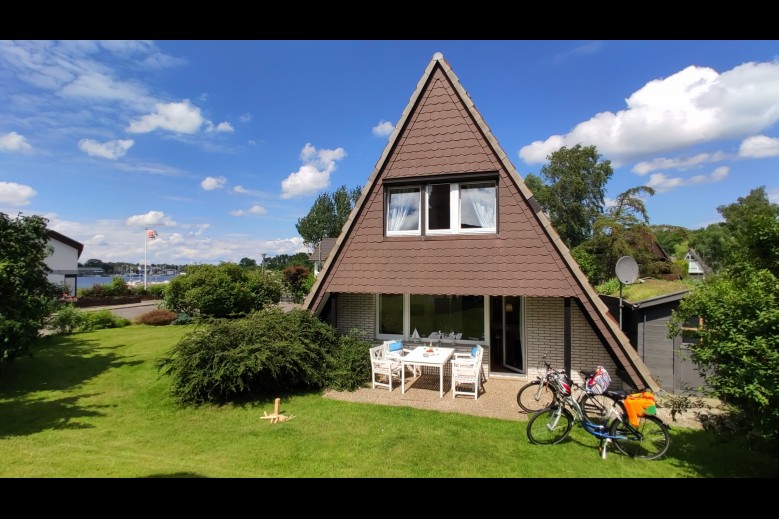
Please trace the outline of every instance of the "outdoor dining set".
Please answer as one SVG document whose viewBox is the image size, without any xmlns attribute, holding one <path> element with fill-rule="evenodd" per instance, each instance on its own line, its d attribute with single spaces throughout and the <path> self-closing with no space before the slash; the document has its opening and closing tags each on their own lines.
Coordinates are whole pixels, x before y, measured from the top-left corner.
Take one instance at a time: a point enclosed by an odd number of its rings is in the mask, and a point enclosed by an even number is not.
<svg viewBox="0 0 779 519">
<path fill-rule="evenodd" d="M 439 396 L 443 399 L 444 389 L 444 374 L 447 367 L 451 367 L 451 390 L 453 399 L 458 395 L 468 395 L 477 400 L 481 389 L 482 375 L 483 349 L 481 345 L 462 345 L 455 342 L 460 339 L 461 334 L 442 334 L 433 332 L 430 336 L 411 343 L 405 343 L 401 340 L 388 340 L 370 349 L 372 372 L 372 388 L 385 388 L 392 391 L 395 382 L 399 380 L 402 394 L 406 393 L 406 374 L 410 373 L 414 377 L 422 377 L 422 367 L 437 368 L 439 379 Z"/>
</svg>

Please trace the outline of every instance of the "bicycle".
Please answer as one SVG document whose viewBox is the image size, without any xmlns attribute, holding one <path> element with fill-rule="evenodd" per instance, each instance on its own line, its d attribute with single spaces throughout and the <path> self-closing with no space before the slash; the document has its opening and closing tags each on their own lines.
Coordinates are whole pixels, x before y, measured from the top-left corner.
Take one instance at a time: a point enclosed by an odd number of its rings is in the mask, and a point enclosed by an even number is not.
<svg viewBox="0 0 779 519">
<path fill-rule="evenodd" d="M 541 359 L 546 368 L 543 376 L 537 376 L 535 380 L 531 381 L 520 388 L 516 397 L 518 406 L 527 413 L 534 413 L 549 408 L 555 401 L 555 386 L 549 382 L 562 375 L 567 379 L 563 372 L 555 370 L 547 360 L 548 355 L 546 352 Z M 589 420 L 592 422 L 605 424 L 609 417 L 609 411 L 613 406 L 616 399 L 611 393 L 597 393 L 585 384 L 585 387 L 575 386 L 582 390 L 577 399 L 581 408 Z M 595 373 L 581 371 L 582 376 L 588 381 Z M 619 409 L 624 413 L 625 409 Z"/>
<path fill-rule="evenodd" d="M 551 364 L 547 361 L 548 354 L 544 353 L 541 362 L 543 362 L 546 368 L 543 376 L 536 376 L 536 379 L 522 386 L 517 393 L 516 399 L 519 407 L 527 413 L 533 413 L 544 409 L 552 405 L 554 398 L 553 390 L 549 384 L 551 377 L 556 376 L 559 372 L 551 367 Z"/>
<path fill-rule="evenodd" d="M 651 460 L 660 458 L 666 453 L 670 445 L 670 433 L 664 422 L 655 416 L 647 414 L 638 417 L 638 425 L 631 424 L 625 409 L 624 400 L 629 396 L 625 390 L 609 391 L 605 392 L 613 401 L 601 423 L 594 422 L 588 419 L 579 402 L 572 396 L 571 385 L 564 377 L 555 377 L 549 382 L 554 388 L 554 403 L 548 408 L 534 414 L 527 423 L 526 433 L 531 443 L 548 445 L 560 443 L 569 436 L 575 423 L 579 423 L 584 430 L 600 440 L 601 457 L 605 460 L 608 445 L 612 443 L 617 450 L 628 457 Z"/>
</svg>

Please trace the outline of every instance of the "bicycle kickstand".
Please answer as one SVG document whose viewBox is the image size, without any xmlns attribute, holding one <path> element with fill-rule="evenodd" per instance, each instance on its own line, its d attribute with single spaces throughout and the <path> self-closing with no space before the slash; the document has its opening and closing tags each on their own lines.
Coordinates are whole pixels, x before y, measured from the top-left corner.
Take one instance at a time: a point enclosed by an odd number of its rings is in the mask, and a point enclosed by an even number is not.
<svg viewBox="0 0 779 519">
<path fill-rule="evenodd" d="M 611 443 L 611 439 L 607 437 L 607 439 L 601 441 L 602 449 L 602 451 L 601 456 L 603 460 L 605 460 L 607 456 L 607 448 L 610 443 Z"/>
</svg>

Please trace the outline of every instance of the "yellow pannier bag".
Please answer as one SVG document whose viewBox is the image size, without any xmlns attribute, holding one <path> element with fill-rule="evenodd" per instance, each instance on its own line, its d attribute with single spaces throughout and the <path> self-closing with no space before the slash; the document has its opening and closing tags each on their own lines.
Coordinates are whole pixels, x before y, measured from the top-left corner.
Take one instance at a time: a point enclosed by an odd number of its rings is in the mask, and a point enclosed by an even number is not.
<svg viewBox="0 0 779 519">
<path fill-rule="evenodd" d="M 628 416 L 629 423 L 634 426 L 638 426 L 639 422 L 638 418 L 645 415 L 654 415 L 656 412 L 656 405 L 654 395 L 648 392 L 642 392 L 633 394 L 627 396 L 624 401 L 625 406 Z"/>
</svg>

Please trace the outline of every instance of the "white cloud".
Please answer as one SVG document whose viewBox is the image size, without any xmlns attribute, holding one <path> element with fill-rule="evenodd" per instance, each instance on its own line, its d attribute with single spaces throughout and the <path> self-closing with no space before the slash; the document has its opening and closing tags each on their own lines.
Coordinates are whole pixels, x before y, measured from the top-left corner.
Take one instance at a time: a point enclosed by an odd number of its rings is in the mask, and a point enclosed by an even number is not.
<svg viewBox="0 0 779 519">
<path fill-rule="evenodd" d="M 134 82 L 116 80 L 103 73 L 95 71 L 88 71 L 78 76 L 71 82 L 61 88 L 58 93 L 61 96 L 71 98 L 83 98 L 89 100 L 119 101 L 136 107 L 147 106 L 153 101 L 144 87 Z"/>
<path fill-rule="evenodd" d="M 252 117 L 250 113 L 246 113 L 240 116 L 239 115 L 239 120 L 244 123 L 247 123 L 251 121 L 252 119 Z"/>
<path fill-rule="evenodd" d="M 705 164 L 725 160 L 728 156 L 723 152 L 719 151 L 712 154 L 708 153 L 702 153 L 692 157 L 680 158 L 657 158 L 650 161 L 641 162 L 635 165 L 631 171 L 640 175 L 645 175 L 650 172 L 662 169 L 674 169 L 683 170 Z"/>
<path fill-rule="evenodd" d="M 381 120 L 377 125 L 372 128 L 372 132 L 375 136 L 382 137 L 390 136 L 393 132 L 395 127 L 391 122 L 385 120 Z"/>
<path fill-rule="evenodd" d="M 779 138 L 772 138 L 762 135 L 748 137 L 741 143 L 738 156 L 748 158 L 762 158 L 779 156 Z"/>
<path fill-rule="evenodd" d="M 212 121 L 208 121 L 206 128 L 206 133 L 212 133 L 214 132 L 219 133 L 223 133 L 227 132 L 231 133 L 235 131 L 233 127 L 229 122 L 222 122 L 217 125 L 213 125 Z"/>
<path fill-rule="evenodd" d="M 38 193 L 34 189 L 29 186 L 10 182 L 0 182 L 0 204 L 7 204 L 15 207 L 28 205 L 30 203 L 30 199 Z"/>
<path fill-rule="evenodd" d="M 239 185 L 235 185 L 233 189 L 234 192 L 242 194 L 249 194 L 249 190 L 246 189 Z"/>
<path fill-rule="evenodd" d="M 90 156 L 94 156 L 114 160 L 125 155 L 126 153 L 134 144 L 134 140 L 113 140 L 102 143 L 89 139 L 82 139 L 78 144 L 79 149 L 85 152 Z"/>
<path fill-rule="evenodd" d="M 188 99 L 181 102 L 161 103 L 157 103 L 153 112 L 138 119 L 131 121 L 127 131 L 134 133 L 147 133 L 158 129 L 162 129 L 179 133 L 192 134 L 198 131 L 204 121 L 199 108 L 191 104 Z"/>
<path fill-rule="evenodd" d="M 692 145 L 757 133 L 769 127 L 779 120 L 779 62 L 746 63 L 720 74 L 710 68 L 691 66 L 666 78 L 651 81 L 626 99 L 627 109 L 616 112 L 602 112 L 579 124 L 569 134 L 554 135 L 543 141 L 536 141 L 520 149 L 519 156 L 528 164 L 545 162 L 547 155 L 563 146 L 595 145 L 601 154 L 615 162 L 626 161 L 683 148 Z"/>
<path fill-rule="evenodd" d="M 314 194 L 326 188 L 329 184 L 331 174 L 336 168 L 335 162 L 344 158 L 347 154 L 343 148 L 318 150 L 308 142 L 301 151 L 300 158 L 304 165 L 296 172 L 291 173 L 282 183 L 282 199 Z"/>
<path fill-rule="evenodd" d="M 129 226 L 150 226 L 154 225 L 171 226 L 175 226 L 177 225 L 175 221 L 168 217 L 161 211 L 149 211 L 148 213 L 141 215 L 135 215 L 126 219 L 125 224 Z"/>
<path fill-rule="evenodd" d="M 281 254 L 286 254 L 293 255 L 299 252 L 308 252 L 301 237 L 297 236 L 292 238 L 282 239 L 283 238 L 261 241 L 256 249 L 257 250 L 264 251 L 268 254 L 275 252 L 276 255 Z"/>
<path fill-rule="evenodd" d="M 0 134 L 0 151 L 28 151 L 32 149 L 32 146 L 27 142 L 25 137 L 13 131 L 5 134 Z"/>
<path fill-rule="evenodd" d="M 227 180 L 224 176 L 215 177 L 207 176 L 200 184 L 204 190 L 209 191 L 223 188 Z"/>
<path fill-rule="evenodd" d="M 776 189 L 768 192 L 767 195 L 769 199 L 770 202 L 775 203 L 779 203 L 779 189 Z"/>
<path fill-rule="evenodd" d="M 243 216 L 249 214 L 261 215 L 267 213 L 267 210 L 263 207 L 259 205 L 254 205 L 246 211 L 242 210 L 235 210 L 230 212 L 231 215 L 236 216 Z"/>
<path fill-rule="evenodd" d="M 725 179 L 729 173 L 730 168 L 725 166 L 716 168 L 710 175 L 697 175 L 689 178 L 675 177 L 670 177 L 663 173 L 655 173 L 650 175 L 650 178 L 646 185 L 655 189 L 658 193 L 669 191 L 678 187 L 695 185 L 719 182 Z"/>
</svg>

